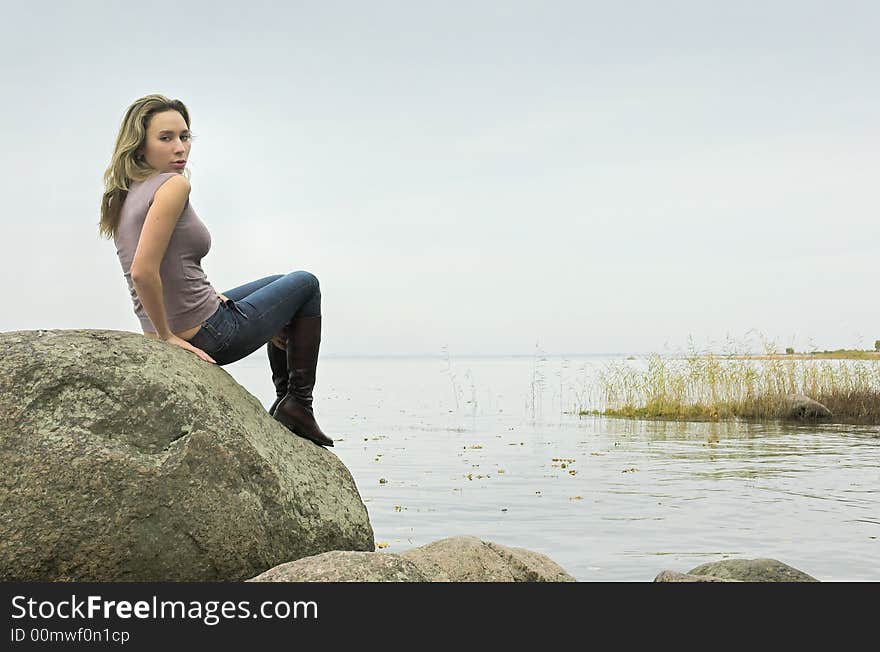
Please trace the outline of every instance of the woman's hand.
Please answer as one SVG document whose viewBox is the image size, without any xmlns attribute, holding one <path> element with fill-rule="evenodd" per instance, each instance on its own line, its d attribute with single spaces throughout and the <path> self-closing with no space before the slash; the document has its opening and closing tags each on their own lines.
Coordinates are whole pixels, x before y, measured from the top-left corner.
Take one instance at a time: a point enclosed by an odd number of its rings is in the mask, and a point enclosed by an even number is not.
<svg viewBox="0 0 880 652">
<path fill-rule="evenodd" d="M 215 360 L 204 351 L 194 346 L 185 340 L 173 334 L 169 338 L 165 340 L 168 343 L 173 344 L 179 347 L 194 353 L 201 359 L 214 364 L 217 364 Z"/>
<path fill-rule="evenodd" d="M 228 299 L 225 295 L 218 293 L 217 296 L 225 303 Z"/>
</svg>

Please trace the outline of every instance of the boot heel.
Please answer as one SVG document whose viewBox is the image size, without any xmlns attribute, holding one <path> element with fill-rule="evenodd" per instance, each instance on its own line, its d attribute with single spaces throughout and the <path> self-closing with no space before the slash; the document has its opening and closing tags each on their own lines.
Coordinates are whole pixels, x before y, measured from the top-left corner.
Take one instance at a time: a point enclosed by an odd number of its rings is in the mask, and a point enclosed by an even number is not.
<svg viewBox="0 0 880 652">
<path fill-rule="evenodd" d="M 294 397 L 287 395 L 282 398 L 272 417 L 295 434 L 322 446 L 334 447 L 334 441 L 323 433 L 309 410 L 297 402 Z"/>
</svg>

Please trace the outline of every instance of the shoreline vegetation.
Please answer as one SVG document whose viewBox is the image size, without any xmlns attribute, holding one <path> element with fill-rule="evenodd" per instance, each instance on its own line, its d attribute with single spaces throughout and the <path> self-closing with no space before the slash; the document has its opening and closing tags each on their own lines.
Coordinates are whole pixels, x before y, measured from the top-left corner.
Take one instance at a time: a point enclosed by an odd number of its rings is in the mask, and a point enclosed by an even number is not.
<svg viewBox="0 0 880 652">
<path fill-rule="evenodd" d="M 870 350 L 842 349 L 830 351 L 797 352 L 752 354 L 741 354 L 734 357 L 738 359 L 765 360 L 780 359 L 817 360 L 821 359 L 834 360 L 880 360 L 880 351 Z"/>
<path fill-rule="evenodd" d="M 779 354 L 771 344 L 762 355 L 733 350 L 724 354 L 690 351 L 686 354 L 673 356 L 650 355 L 640 361 L 632 356 L 625 361 L 611 364 L 599 371 L 593 395 L 595 410 L 579 404 L 577 414 L 642 419 L 693 421 L 743 420 L 774 420 L 795 418 L 792 408 L 794 397 L 805 396 L 825 406 L 833 416 L 808 418 L 825 423 L 880 424 L 880 352 L 845 349 L 798 354 L 791 349 Z"/>
</svg>

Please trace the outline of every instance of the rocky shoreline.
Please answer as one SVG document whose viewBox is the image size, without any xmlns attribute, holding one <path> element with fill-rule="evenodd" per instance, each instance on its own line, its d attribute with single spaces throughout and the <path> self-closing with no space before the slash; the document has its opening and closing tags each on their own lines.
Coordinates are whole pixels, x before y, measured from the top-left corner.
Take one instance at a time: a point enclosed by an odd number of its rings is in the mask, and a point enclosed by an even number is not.
<svg viewBox="0 0 880 652">
<path fill-rule="evenodd" d="M 206 364 L 186 351 L 134 333 L 104 330 L 43 330 L 0 333 L 0 468 L 0 581 L 39 581 L 468 582 L 575 582 L 574 578 L 545 555 L 467 536 L 449 538 L 397 554 L 377 551 L 370 519 L 350 472 L 332 452 L 291 434 L 267 414 L 264 407 L 219 366 Z M 682 572 L 662 571 L 654 582 L 734 581 L 818 581 L 776 560 L 727 560 Z"/>
</svg>

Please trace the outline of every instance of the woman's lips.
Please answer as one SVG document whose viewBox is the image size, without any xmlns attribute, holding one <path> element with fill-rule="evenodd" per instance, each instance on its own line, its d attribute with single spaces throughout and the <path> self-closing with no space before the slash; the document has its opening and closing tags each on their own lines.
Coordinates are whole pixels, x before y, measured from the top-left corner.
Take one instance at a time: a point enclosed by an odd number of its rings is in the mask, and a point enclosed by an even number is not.
<svg viewBox="0 0 880 652">
<path fill-rule="evenodd" d="M 177 167 L 184 167 L 186 163 L 185 161 L 180 161 L 182 162 L 174 162 L 173 161 L 172 166 Z"/>
</svg>

